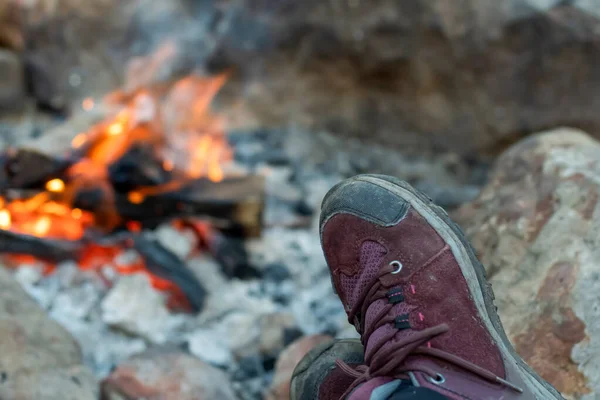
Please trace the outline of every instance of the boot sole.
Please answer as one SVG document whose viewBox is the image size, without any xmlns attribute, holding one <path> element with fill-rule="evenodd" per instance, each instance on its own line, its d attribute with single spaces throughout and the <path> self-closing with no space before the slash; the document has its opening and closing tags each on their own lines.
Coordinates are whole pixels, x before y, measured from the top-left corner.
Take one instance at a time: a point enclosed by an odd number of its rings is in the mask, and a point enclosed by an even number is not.
<svg viewBox="0 0 600 400">
<path fill-rule="evenodd" d="M 334 347 L 334 345 L 340 345 L 349 344 L 362 347 L 359 339 L 342 339 L 338 340 L 332 339 L 332 340 L 321 344 L 312 349 L 306 354 L 295 368 L 292 375 L 290 386 L 290 400 L 318 400 L 318 388 L 314 389 L 315 396 L 308 396 L 300 397 L 302 388 L 299 381 L 303 374 L 308 373 L 310 366 L 314 364 L 316 360 Z M 325 374 L 321 377 L 324 378 Z"/>
<path fill-rule="evenodd" d="M 448 215 L 444 209 L 434 204 L 432 200 L 402 180 L 384 175 L 360 175 L 342 182 L 332 188 L 329 194 L 349 183 L 356 181 L 368 182 L 390 191 L 409 203 L 436 231 L 450 246 L 455 257 L 458 261 L 477 308 L 483 320 L 503 355 L 512 360 L 521 371 L 527 384 L 539 400 L 565 400 L 558 391 L 548 383 L 543 380 L 518 354 L 507 337 L 494 304 L 495 297 L 491 285 L 487 282 L 485 269 L 477 258 L 473 249 L 462 230 Z M 327 209 L 327 195 L 323 201 L 320 233 L 328 219 L 334 215 L 335 211 Z"/>
</svg>

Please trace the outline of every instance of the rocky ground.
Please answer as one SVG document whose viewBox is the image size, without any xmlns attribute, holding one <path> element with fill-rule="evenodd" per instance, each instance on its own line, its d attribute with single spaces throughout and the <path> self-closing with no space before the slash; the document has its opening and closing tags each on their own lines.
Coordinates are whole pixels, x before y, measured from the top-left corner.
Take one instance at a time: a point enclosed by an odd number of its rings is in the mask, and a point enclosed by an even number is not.
<svg viewBox="0 0 600 400">
<path fill-rule="evenodd" d="M 467 231 L 488 270 L 509 336 L 526 359 L 570 399 L 600 399 L 600 350 L 598 342 L 598 274 L 596 266 L 600 144 L 580 132 L 564 129 L 521 140 L 499 158 L 488 182 L 487 158 L 534 131 L 564 124 L 589 128 L 591 135 L 599 132 L 597 84 L 600 5 L 592 1 L 465 1 L 459 9 L 441 0 L 417 0 L 401 10 L 397 1 L 285 1 L 276 7 L 273 2 L 157 1 L 8 0 L 0 3 L 0 147 L 13 146 L 68 124 L 64 138 L 90 126 L 90 114 L 81 114 L 82 99 L 118 88 L 130 91 L 194 72 L 234 71 L 215 103 L 233 127 L 244 126 L 244 132 L 230 132 L 238 167 L 267 177 L 267 204 L 263 237 L 244 243 L 251 257 L 250 276 L 226 276 L 212 257 L 193 253 L 194 237 L 165 225 L 156 230 L 156 237 L 186 262 L 209 291 L 208 303 L 199 315 L 175 313 L 142 275 L 120 276 L 107 264 L 102 278 L 71 263 L 62 263 L 54 275 L 43 276 L 40 264 L 23 265 L 9 274 L 0 266 L 0 331 L 7 331 L 0 363 L 0 397 L 97 399 L 101 391 L 106 399 L 253 399 L 285 400 L 287 380 L 295 363 L 311 346 L 327 337 L 353 335 L 330 286 L 315 227 L 321 198 L 331 185 L 345 177 L 364 172 L 386 173 L 406 179 L 453 213 Z M 162 59 L 160 50 L 172 45 L 176 54 Z M 271 127 L 249 131 L 247 126 Z"/>
<path fill-rule="evenodd" d="M 317 224 L 319 204 L 327 190 L 343 177 L 370 171 L 399 175 L 425 190 L 451 209 L 476 195 L 484 179 L 486 166 L 482 164 L 474 168 L 455 155 L 447 154 L 414 157 L 374 146 L 367 148 L 358 141 L 341 141 L 326 134 L 311 134 L 290 129 L 286 131 L 232 132 L 229 137 L 238 167 L 265 176 L 267 181 L 267 202 L 264 219 L 265 227 L 262 237 L 245 241 L 252 273 L 228 277 L 211 255 L 194 253 L 194 236 L 165 225 L 155 230 L 155 238 L 185 261 L 209 292 L 205 307 L 199 315 L 172 312 L 168 307 L 165 296 L 153 289 L 145 275 L 119 276 L 111 263 L 103 267 L 102 274 L 82 270 L 73 262 L 61 263 L 53 275 L 43 277 L 41 264 L 22 265 L 13 272 L 14 278 L 38 304 L 47 315 L 70 333 L 81 348 L 81 358 L 75 356 L 96 379 L 90 381 L 90 390 L 98 390 L 97 381 L 108 399 L 211 399 L 216 398 L 245 400 L 286 398 L 286 379 L 281 377 L 291 373 L 294 362 L 277 361 L 283 349 L 297 339 L 314 335 L 350 337 L 356 334 L 347 323 L 345 314 L 331 288 L 329 276 L 320 247 Z M 58 382 L 55 389 L 68 391 L 70 382 Z M 5 285 L 15 285 L 5 273 Z M 288 350 L 292 360 L 300 353 Z M 122 257 L 137 257 L 132 251 Z M 274 379 L 276 364 L 280 375 Z M 308 348 L 300 342 L 300 352 Z M 72 339 L 65 334 L 65 340 L 72 344 Z M 209 377 L 198 381 L 198 376 Z"/>
<path fill-rule="evenodd" d="M 318 203 L 330 186 L 346 175 L 374 168 L 376 160 L 393 159 L 397 174 L 413 181 L 452 208 L 458 204 L 450 194 L 468 201 L 478 186 L 477 174 L 460 176 L 460 163 L 449 169 L 450 155 L 433 159 L 414 159 L 375 148 L 373 157 L 356 145 L 338 143 L 326 136 L 288 137 L 282 133 L 255 132 L 231 134 L 237 162 L 267 177 L 269 196 L 263 237 L 246 242 L 255 274 L 251 279 L 225 277 L 216 261 L 205 255 L 192 255 L 190 237 L 165 225 L 155 232 L 158 239 L 185 260 L 209 291 L 206 307 L 198 316 L 168 310 L 164 296 L 153 289 L 144 275 L 114 276 L 111 283 L 88 271 L 82 271 L 74 263 L 61 265 L 55 274 L 43 278 L 40 265 L 22 265 L 11 276 L 0 269 L 0 327 L 17 341 L 8 347 L 20 354 L 15 364 L 14 357 L 0 358 L 0 393 L 18 393 L 27 398 L 53 399 L 56 393 L 76 393 L 78 399 L 97 398 L 100 390 L 107 399 L 209 399 L 213 398 L 286 400 L 290 374 L 296 362 L 314 345 L 330 337 L 350 337 L 354 335 L 331 289 L 316 230 Z M 465 228 L 488 271 L 503 322 L 518 351 L 541 375 L 559 388 L 568 399 L 593 400 L 600 392 L 597 326 L 599 304 L 596 263 L 599 181 L 596 170 L 600 164 L 600 144 L 579 130 L 561 129 L 532 136 L 509 149 L 497 161 L 487 184 L 476 199 L 452 212 Z M 28 381 L 51 382 L 54 392 L 35 392 L 41 388 Z M 389 166 L 380 161 L 378 169 L 390 173 Z M 333 156 L 324 161 L 316 149 Z M 328 153 L 326 143 L 342 151 Z M 24 293 L 36 300 L 37 307 Z M 289 146 L 297 150 L 291 156 Z M 19 289 L 13 278 L 26 290 Z"/>
<path fill-rule="evenodd" d="M 25 64 L 29 91 L 42 105 L 64 111 L 88 96 L 121 87 L 125 75 L 143 75 L 144 70 L 126 68 L 131 57 L 150 53 L 167 41 L 176 42 L 181 54 L 163 65 L 159 74 L 162 79 L 197 68 L 211 72 L 232 71 L 230 83 L 220 97 L 220 103 L 231 118 L 255 119 L 258 126 L 278 127 L 292 122 L 309 131 L 325 130 L 398 147 L 429 150 L 435 146 L 467 154 L 488 150 L 500 151 L 505 145 L 529 133 L 564 124 L 587 128 L 594 136 L 599 130 L 597 83 L 599 79 L 600 6 L 597 1 L 583 0 L 553 1 L 516 0 L 500 3 L 494 0 L 464 0 L 459 8 L 443 0 L 415 0 L 407 4 L 395 0 L 363 1 L 286 0 L 276 4 L 272 1 L 172 0 L 95 1 L 73 0 L 5 0 L 0 7 L 0 46 L 16 54 L 0 55 L 0 62 Z M 18 71 L 0 76 L 0 103 L 19 86 Z"/>
<path fill-rule="evenodd" d="M 285 150 L 287 140 L 264 133 L 231 135 L 239 161 L 268 177 L 269 202 L 264 237 L 245 243 L 258 276 L 251 279 L 227 278 L 209 255 L 189 255 L 191 245 L 185 245 L 186 235 L 165 226 L 156 231 L 157 237 L 184 259 L 210 291 L 206 307 L 198 316 L 170 312 L 164 299 L 142 275 L 118 276 L 109 285 L 93 273 L 80 270 L 74 263 L 61 265 L 56 274 L 44 278 L 38 265 L 21 266 L 12 276 L 0 270 L 0 321 L 20 345 L 11 349 L 32 356 L 0 358 L 0 393 L 19 393 L 28 398 L 53 399 L 54 392 L 32 395 L 40 387 L 27 384 L 31 378 L 51 382 L 56 393 L 77 393 L 78 399 L 96 398 L 101 389 L 107 399 L 253 399 L 286 400 L 290 373 L 302 355 L 315 345 L 331 337 L 350 337 L 354 335 L 331 289 L 316 230 L 316 210 L 323 195 L 343 174 L 334 172 L 331 164 L 319 162 L 298 166 Z M 506 151 L 497 161 L 487 184 L 475 200 L 452 212 L 465 228 L 485 265 L 496 294 L 496 301 L 507 332 L 519 352 L 542 376 L 559 388 L 568 399 L 593 400 L 600 392 L 596 313 L 600 303 L 596 262 L 597 195 L 600 191 L 596 168 L 600 165 L 600 144 L 579 130 L 561 129 L 532 136 Z M 414 159 L 409 165 L 430 165 L 417 184 L 441 188 L 433 181 L 435 165 Z M 454 176 L 454 186 L 443 190 L 468 197 L 473 187 Z M 339 170 L 353 150 L 347 148 L 348 154 L 328 160 Z M 39 303 L 38 307 L 14 284 L 14 278 Z M 322 138 L 315 141 L 323 149 Z"/>
</svg>

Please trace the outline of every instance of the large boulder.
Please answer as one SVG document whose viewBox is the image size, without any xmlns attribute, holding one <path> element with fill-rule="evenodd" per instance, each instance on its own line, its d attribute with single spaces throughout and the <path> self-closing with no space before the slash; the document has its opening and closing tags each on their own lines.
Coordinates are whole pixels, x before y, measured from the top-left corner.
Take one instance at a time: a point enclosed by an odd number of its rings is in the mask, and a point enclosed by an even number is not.
<svg viewBox="0 0 600 400">
<path fill-rule="evenodd" d="M 24 42 L 22 31 L 21 18 L 18 5 L 17 0 L 5 0 L 0 3 L 0 48 L 6 48 L 14 50 L 20 50 L 23 48 Z"/>
<path fill-rule="evenodd" d="M 24 291 L 4 267 L 0 266 L 0 398 L 5 399 L 42 400 L 97 400 L 99 393 L 99 388 L 91 372 L 81 365 L 81 353 L 78 345 L 68 332 L 47 317 L 45 313 Z"/>
<path fill-rule="evenodd" d="M 242 93 L 249 109 L 258 121 L 282 125 L 293 121 L 316 130 L 323 129 L 375 140 L 405 149 L 443 147 L 469 154 L 474 150 L 493 150 L 525 133 L 563 124 L 588 127 L 592 133 L 600 131 L 599 98 L 595 87 L 600 83 L 600 3 L 595 1 L 479 0 L 450 1 L 446 0 L 359 0 L 337 1 L 303 0 L 266 1 L 241 0 L 221 2 L 227 5 L 223 14 L 229 17 L 212 59 L 214 65 L 233 67 L 239 72 L 228 88 L 235 99 Z"/>
<path fill-rule="evenodd" d="M 149 73 L 140 74 L 141 58 L 127 68 L 130 58 L 158 51 L 166 58 L 159 69 L 153 64 L 150 70 L 163 80 L 190 71 L 196 66 L 213 71 L 231 71 L 231 77 L 217 101 L 232 124 L 274 126 L 291 124 L 365 138 L 401 148 L 437 149 L 441 147 L 469 154 L 473 151 L 494 150 L 528 132 L 564 124 L 590 128 L 590 132 L 600 132 L 600 100 L 595 89 L 600 83 L 600 3 L 587 0 L 556 1 L 522 0 L 464 0 L 459 3 L 446 0 L 350 0 L 346 1 L 284 0 L 276 1 L 234 0 L 152 0 L 84 2 L 80 0 L 37 0 L 54 4 L 53 11 L 33 9 L 34 19 L 25 29 L 28 41 L 24 55 L 29 71 L 32 90 L 40 101 L 62 108 L 72 100 L 123 85 L 125 70 L 139 78 Z M 164 39 L 175 43 L 174 47 L 165 46 Z"/>
<path fill-rule="evenodd" d="M 25 83 L 23 73 L 23 66 L 20 58 L 16 53 L 0 48 L 0 114 L 4 111 L 17 109 L 21 105 L 25 97 Z"/>
<path fill-rule="evenodd" d="M 517 350 L 532 367 L 570 399 L 597 399 L 600 395 L 600 272 L 598 265 L 600 254 L 600 143 L 580 131 L 564 128 L 536 135 L 518 143 L 499 157 L 489 183 L 476 201 L 461 208 L 455 216 L 465 229 L 487 270 L 488 278 L 493 286 L 500 315 L 507 333 Z"/>
</svg>

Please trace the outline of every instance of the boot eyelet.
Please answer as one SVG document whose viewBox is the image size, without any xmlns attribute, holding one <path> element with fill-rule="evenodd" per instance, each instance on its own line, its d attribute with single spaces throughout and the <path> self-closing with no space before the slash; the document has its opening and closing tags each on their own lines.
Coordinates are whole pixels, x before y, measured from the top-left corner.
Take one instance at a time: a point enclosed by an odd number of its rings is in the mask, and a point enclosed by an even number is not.
<svg viewBox="0 0 600 400">
<path fill-rule="evenodd" d="M 390 273 L 392 274 L 397 274 L 402 270 L 403 266 L 401 262 L 396 260 L 393 261 L 388 264 L 396 269 Z"/>
<path fill-rule="evenodd" d="M 427 380 L 432 383 L 436 385 L 441 385 L 445 383 L 445 378 L 442 374 L 438 373 L 437 373 L 435 378 L 431 377 L 427 377 Z"/>
</svg>

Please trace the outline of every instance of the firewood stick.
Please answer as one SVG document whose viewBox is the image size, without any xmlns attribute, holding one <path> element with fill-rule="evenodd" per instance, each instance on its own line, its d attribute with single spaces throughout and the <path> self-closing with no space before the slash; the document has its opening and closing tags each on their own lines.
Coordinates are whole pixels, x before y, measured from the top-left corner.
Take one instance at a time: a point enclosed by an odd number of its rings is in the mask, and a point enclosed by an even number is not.
<svg viewBox="0 0 600 400">
<path fill-rule="evenodd" d="M 176 284 L 186 297 L 193 311 L 198 312 L 202 309 L 206 295 L 206 291 L 191 270 L 189 270 L 183 261 L 160 243 L 158 241 L 150 239 L 142 235 L 137 235 L 133 240 L 135 250 L 141 255 L 145 262 L 146 268 L 153 274 Z"/>
<path fill-rule="evenodd" d="M 167 191 L 144 197 L 141 202 L 132 203 L 129 195 L 125 193 L 114 193 L 112 204 L 109 195 L 98 186 L 93 186 L 79 191 L 72 206 L 95 213 L 99 224 L 108 227 L 102 220 L 103 216 L 116 212 L 123 222 L 134 221 L 138 222 L 144 227 L 152 227 L 169 220 L 186 217 L 200 217 L 210 221 L 213 227 L 238 236 L 247 237 L 260 237 L 265 198 L 264 177 L 251 175 L 242 177 L 228 178 L 220 182 L 213 182 L 203 178 L 192 181 Z M 38 188 L 24 190 L 13 189 L 3 192 L 7 201 L 29 198 L 41 192 Z M 71 196 L 64 193 L 48 193 L 48 199 L 59 202 L 68 202 Z"/>
<path fill-rule="evenodd" d="M 0 253 L 6 254 L 25 255 L 30 255 L 43 260 L 54 262 L 58 262 L 68 260 L 75 260 L 79 257 L 82 247 L 82 243 L 78 241 L 62 241 L 36 237 L 4 230 L 0 230 Z"/>
</svg>

